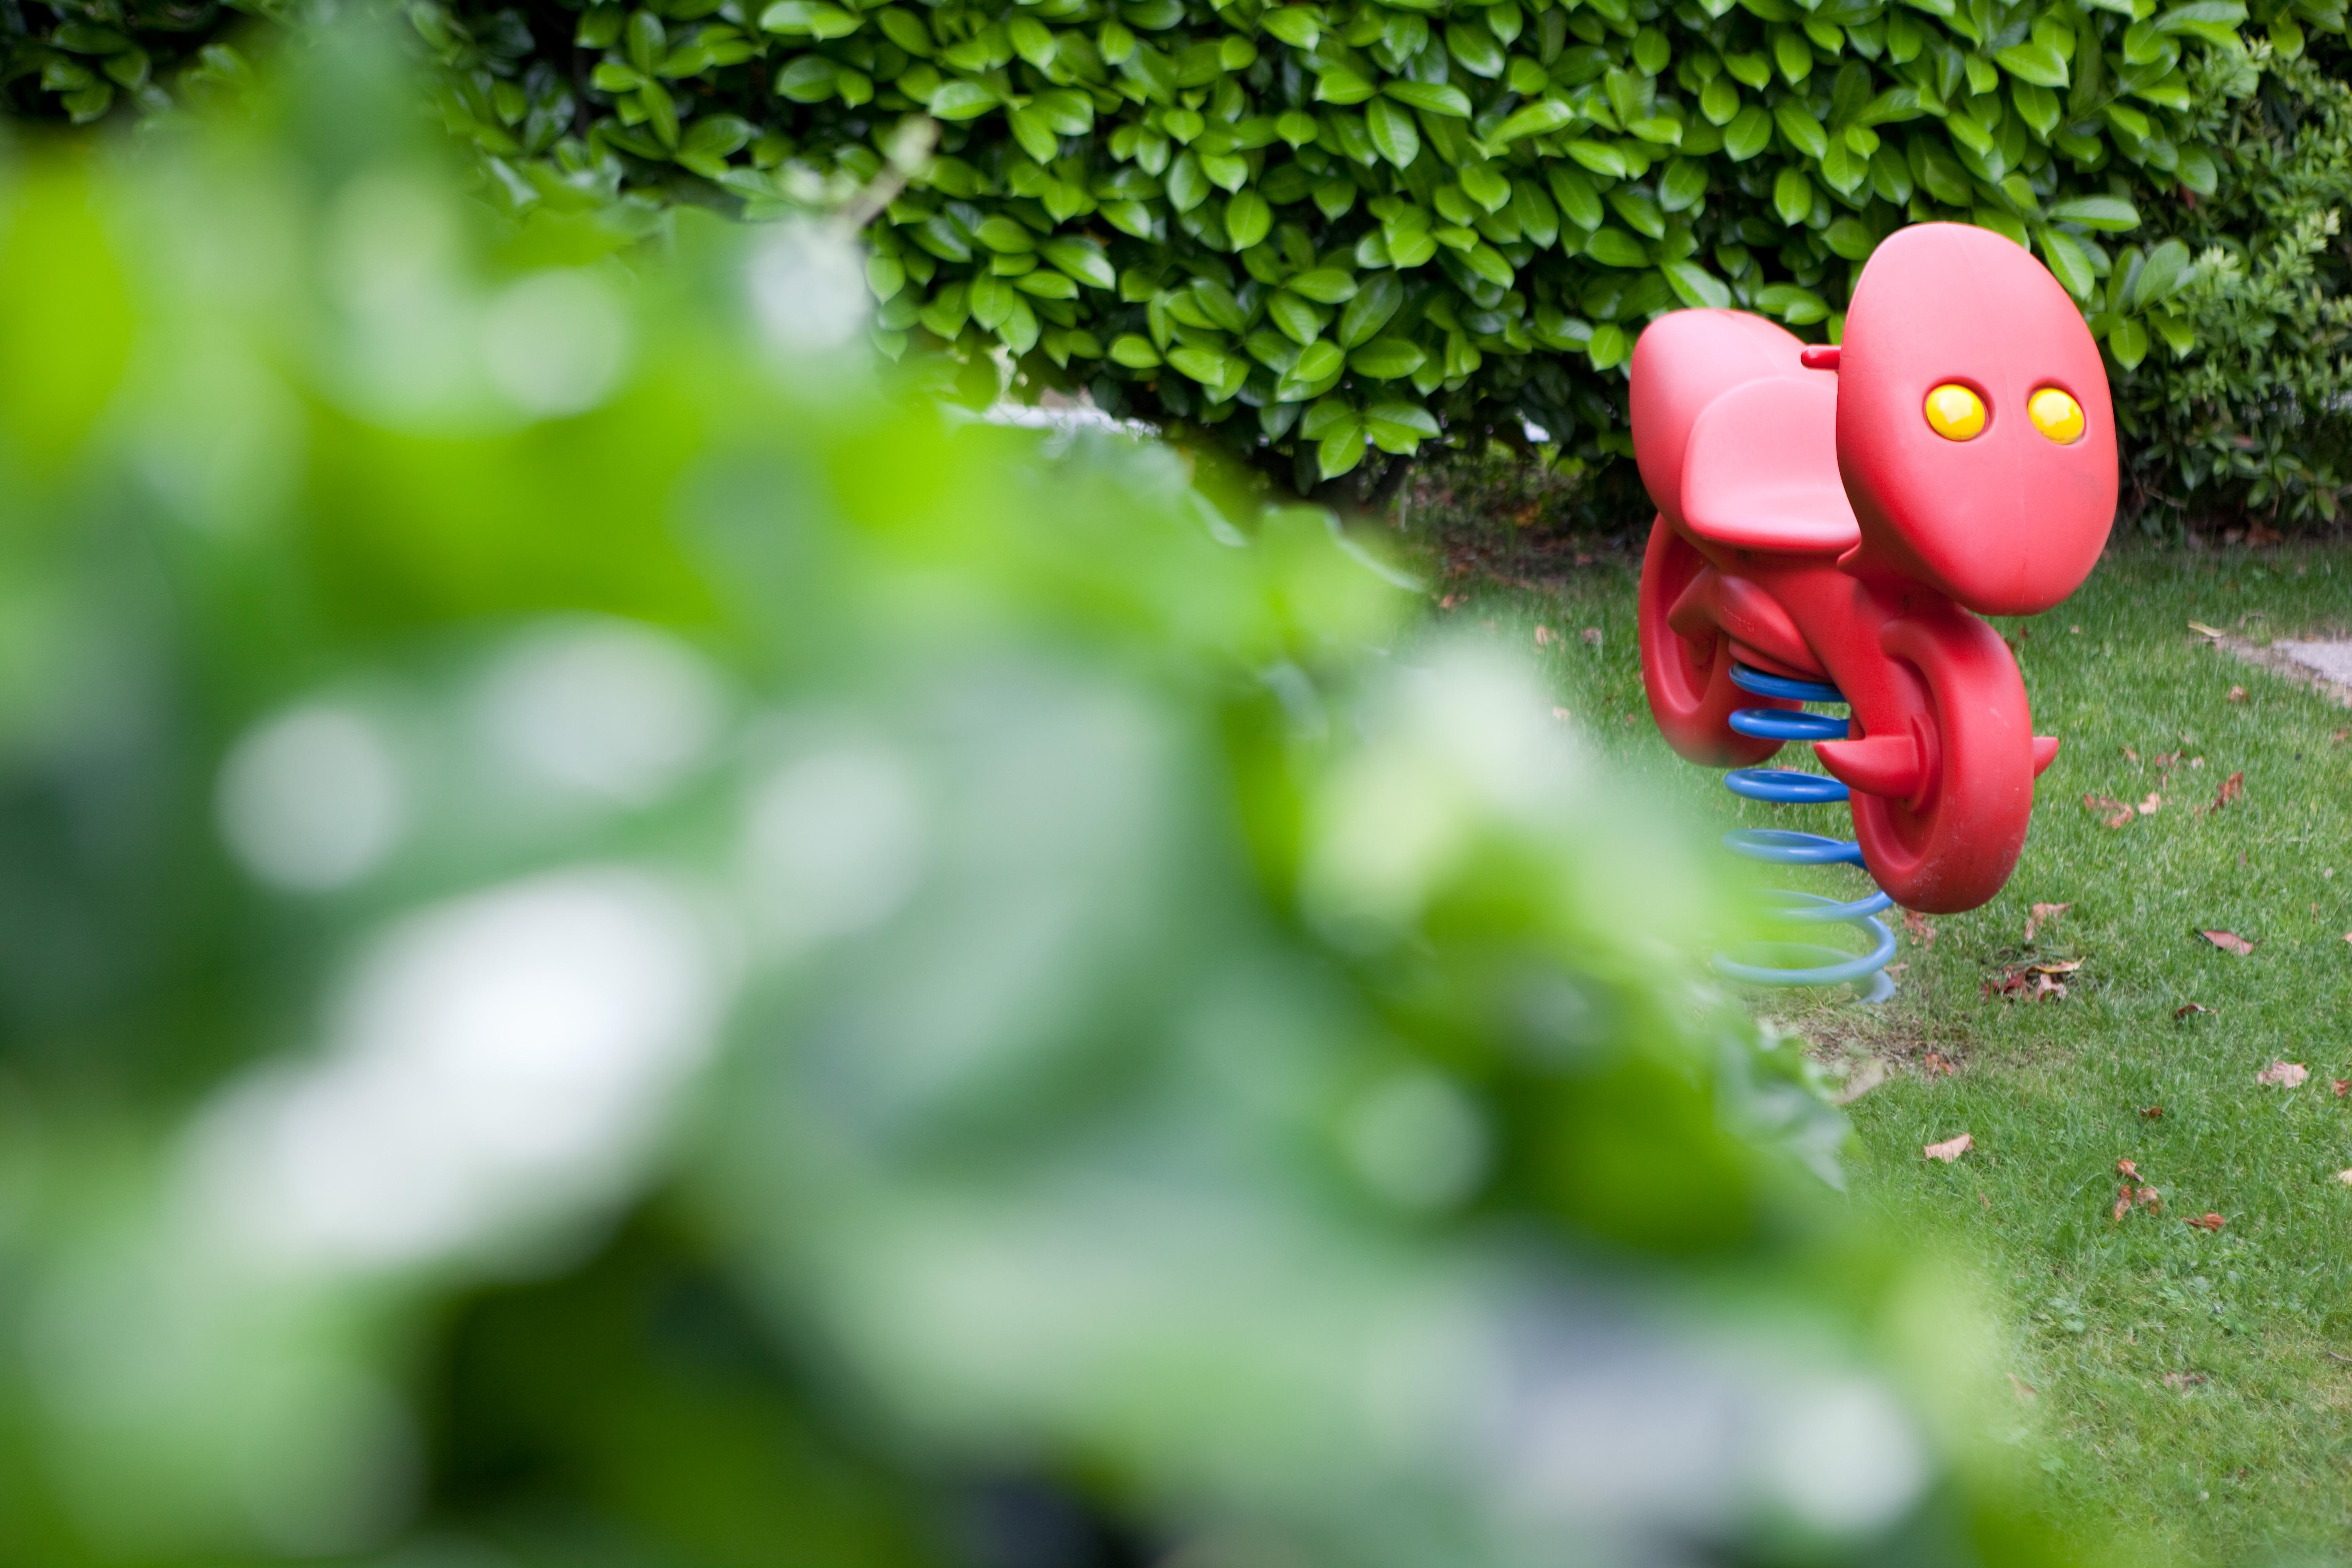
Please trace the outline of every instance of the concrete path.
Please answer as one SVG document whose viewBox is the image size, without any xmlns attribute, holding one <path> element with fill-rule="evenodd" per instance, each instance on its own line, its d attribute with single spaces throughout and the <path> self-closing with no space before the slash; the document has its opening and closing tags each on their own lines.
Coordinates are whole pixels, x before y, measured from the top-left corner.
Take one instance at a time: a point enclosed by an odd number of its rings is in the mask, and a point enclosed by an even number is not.
<svg viewBox="0 0 2352 1568">
<path fill-rule="evenodd" d="M 2352 687 L 2352 641 L 2303 641 L 2279 640 L 2269 644 L 2271 650 L 2329 681 Z"/>
</svg>

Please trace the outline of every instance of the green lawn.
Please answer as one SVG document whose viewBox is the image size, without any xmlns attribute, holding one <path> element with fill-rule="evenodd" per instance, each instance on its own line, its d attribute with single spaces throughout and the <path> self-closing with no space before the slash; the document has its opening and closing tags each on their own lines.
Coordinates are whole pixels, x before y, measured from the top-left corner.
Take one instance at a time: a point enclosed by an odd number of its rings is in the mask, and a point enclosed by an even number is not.
<svg viewBox="0 0 2352 1568">
<path fill-rule="evenodd" d="M 2062 755 L 2041 783 L 2030 841 L 2009 889 L 1982 910 L 1932 919 L 1933 942 L 1905 938 L 1897 999 L 1883 1008 L 1760 992 L 1756 1004 L 1877 1085 L 1856 1100 L 1856 1198 L 1977 1259 L 2010 1310 L 2016 1438 L 2082 1514 L 2189 1562 L 2352 1562 L 2352 1105 L 2329 1086 L 2352 1069 L 2352 714 L 2293 681 L 2206 645 L 2191 619 L 2254 639 L 2352 629 L 2352 550 L 2187 552 L 2123 546 L 2068 605 L 2003 629 L 2018 647 L 2040 731 L 2063 737 Z M 1747 806 L 1664 750 L 1643 707 L 1633 626 L 1635 557 L 1604 552 L 1589 565 L 1505 549 L 1482 561 L 1453 553 L 1448 616 L 1494 623 L 1494 636 L 1533 640 L 1537 623 L 1568 634 L 1538 648 L 1574 720 L 1647 783 L 1722 819 L 1848 832 L 1843 809 Z M 2039 960 L 2079 961 L 2062 1000 L 1987 996 L 1986 983 Z M 2118 1159 L 2130 1159 L 2163 1205 L 2113 1219 Z M 2161 805 L 2117 828 L 2081 804 L 2085 794 Z M 1921 1147 L 1967 1131 L 1976 1147 L 1950 1166 L 1924 1161 Z M 2276 1058 L 2308 1067 L 2300 1088 L 2260 1085 L 2255 1074 Z M 2252 940 L 2251 956 L 2233 956 L 2197 934 L 2209 927 Z M 2034 903 L 2070 905 L 2029 943 L 2024 930 Z M 2225 779 L 2242 771 L 2243 796 L 2211 811 Z M 2184 1222 L 2210 1212 L 2223 1217 L 2217 1233 Z"/>
</svg>

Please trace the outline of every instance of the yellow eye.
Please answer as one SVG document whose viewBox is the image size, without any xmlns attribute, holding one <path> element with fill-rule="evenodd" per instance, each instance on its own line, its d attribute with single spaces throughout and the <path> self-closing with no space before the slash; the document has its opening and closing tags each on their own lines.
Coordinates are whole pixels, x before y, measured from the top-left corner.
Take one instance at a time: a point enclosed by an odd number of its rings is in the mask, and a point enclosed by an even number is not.
<svg viewBox="0 0 2352 1568">
<path fill-rule="evenodd" d="M 1944 384 L 1929 391 L 1925 403 L 1926 419 L 1935 432 L 1948 440 L 1966 441 L 1979 435 L 1986 426 L 1987 411 L 1981 399 L 1973 390 L 1958 384 Z"/>
<path fill-rule="evenodd" d="M 2081 437 L 2084 429 L 2084 416 L 2078 403 L 2067 394 L 2054 387 L 2045 387 L 2032 394 L 2028 405 L 2029 416 L 2035 428 L 2046 437 L 2059 444 L 2071 444 Z"/>
</svg>

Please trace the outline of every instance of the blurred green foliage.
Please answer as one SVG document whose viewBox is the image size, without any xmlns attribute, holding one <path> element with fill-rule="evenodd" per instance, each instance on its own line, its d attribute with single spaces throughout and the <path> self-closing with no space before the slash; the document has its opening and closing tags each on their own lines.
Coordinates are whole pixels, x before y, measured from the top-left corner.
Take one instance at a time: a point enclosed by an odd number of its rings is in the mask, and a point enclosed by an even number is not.
<svg viewBox="0 0 2352 1568">
<path fill-rule="evenodd" d="M 1517 660 L 1419 628 L 1401 578 L 1315 509 L 1263 510 L 1154 445 L 948 418 L 862 346 L 856 256 L 840 225 L 679 216 L 665 254 L 616 261 L 608 228 L 553 213 L 494 224 L 403 111 L 381 37 L 334 32 L 236 113 L 161 126 L 133 154 L 18 156 L 0 172 L 0 264 L 43 292 L 0 340 L 0 1559 L 43 1565 L 324 1558 L 388 1563 L 1390 1564 L 1714 1562 L 2058 1562 L 1978 1434 L 1983 1334 L 1964 1280 L 1864 1233 L 1830 1185 L 1843 1130 L 1794 1046 L 1760 1034 L 1703 975 L 1710 889 L 1679 835 L 1619 799 Z"/>
</svg>

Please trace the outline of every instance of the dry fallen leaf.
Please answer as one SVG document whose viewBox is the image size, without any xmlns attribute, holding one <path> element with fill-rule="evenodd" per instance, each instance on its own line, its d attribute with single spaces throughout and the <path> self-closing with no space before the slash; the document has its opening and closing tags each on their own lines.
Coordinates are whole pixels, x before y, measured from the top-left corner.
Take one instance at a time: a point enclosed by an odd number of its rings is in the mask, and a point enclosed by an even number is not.
<svg viewBox="0 0 2352 1568">
<path fill-rule="evenodd" d="M 1956 1068 L 1952 1061 L 1937 1052 L 1930 1050 L 1925 1054 L 1922 1062 L 1923 1068 L 1930 1076 L 1951 1076 Z"/>
<path fill-rule="evenodd" d="M 2245 702 L 2248 699 L 2248 693 L 2242 686 L 2232 685 L 2226 699 L 2231 702 Z"/>
<path fill-rule="evenodd" d="M 1450 594 L 1443 596 L 1438 603 L 1442 610 L 1452 610 L 1466 601 L 1466 595 L 1456 594 Z"/>
<path fill-rule="evenodd" d="M 2222 1228 L 2226 1222 L 2219 1214 L 2210 1212 L 2201 1215 L 2189 1218 L 2184 1222 L 2191 1226 L 2210 1232 L 2217 1232 Z"/>
<path fill-rule="evenodd" d="M 1998 994 L 2006 999 L 2023 995 L 2036 1001 L 2063 998 L 2068 994 L 2068 987 L 2053 977 L 2074 973 L 2082 967 L 2082 961 L 2045 961 L 2005 968 L 1998 983 L 1989 979 L 1982 984 L 1982 994 L 1988 996 Z"/>
<path fill-rule="evenodd" d="M 2348 1093 L 2352 1093 L 2352 1079 L 2336 1079 L 2330 1081 L 2336 1097 L 2346 1098 Z"/>
<path fill-rule="evenodd" d="M 2084 808 L 2101 815 L 2104 825 L 2111 828 L 2119 828 L 2127 826 L 2136 818 L 2131 805 L 2123 801 L 2107 796 L 2086 794 L 2081 799 Z"/>
<path fill-rule="evenodd" d="M 1932 946 L 1937 935 L 1936 928 L 1916 910 L 1906 910 L 1903 918 L 1903 926 L 1915 946 Z M 2347 941 L 2352 941 L 2352 935 L 2347 935 Z"/>
<path fill-rule="evenodd" d="M 1604 638 L 1601 629 L 1598 627 L 1586 627 L 1580 633 L 1581 641 L 1590 646 L 1599 647 Z"/>
<path fill-rule="evenodd" d="M 2352 1168 L 2338 1173 L 2337 1179 L 2347 1185 L 2352 1185 Z"/>
<path fill-rule="evenodd" d="M 2213 1013 L 2215 1010 L 2199 1003 L 2189 1002 L 2176 1009 L 2173 1016 L 2176 1021 L 2189 1016 Z"/>
<path fill-rule="evenodd" d="M 1538 647 L 1546 647 L 1555 640 L 1555 635 L 1548 626 L 1538 625 L 1534 629 L 1534 641 Z"/>
<path fill-rule="evenodd" d="M 1558 721 L 1570 721 L 1572 717 L 1570 710 L 1563 707 L 1556 707 L 1552 709 L 1552 716 Z"/>
<path fill-rule="evenodd" d="M 2227 636 L 2221 629 L 2192 620 L 2187 623 L 2190 628 L 2209 639 L 2219 640 Z"/>
<path fill-rule="evenodd" d="M 2243 771 L 2238 771 L 2231 773 L 2223 783 L 2210 810 L 2220 811 L 2233 801 L 2241 797 L 2243 792 Z"/>
<path fill-rule="evenodd" d="M 1948 1163 L 1956 1161 L 1962 1154 L 1973 1147 L 1972 1135 L 1963 1132 L 1956 1137 L 1942 1142 L 1924 1146 L 1923 1153 L 1926 1158 Z"/>
<path fill-rule="evenodd" d="M 2143 1119 L 2151 1120 L 2160 1120 L 2165 1113 L 2163 1105 L 2152 1105 L 2142 1109 L 2139 1113 Z"/>
<path fill-rule="evenodd" d="M 2241 956 L 2249 955 L 2253 950 L 2253 942 L 2229 931 L 2205 930 L 2200 933 L 2215 946 Z M 2347 935 L 2347 941 L 2352 941 L 2352 935 Z"/>
<path fill-rule="evenodd" d="M 2033 941 L 2039 928 L 2070 910 L 2072 903 L 2034 903 L 2031 908 L 2022 940 L 2029 942 Z"/>
<path fill-rule="evenodd" d="M 2037 1396 L 2038 1391 L 2034 1386 L 2025 1383 L 2013 1373 L 2009 1373 L 2005 1374 L 2011 1384 L 2017 1398 L 2021 1402 L 2030 1402 Z"/>
<path fill-rule="evenodd" d="M 2116 1169 L 2126 1181 L 2119 1186 L 2110 1218 L 2118 1223 L 2137 1206 L 2146 1208 L 2152 1213 L 2161 1211 L 2161 1201 L 2158 1190 L 2150 1185 L 2135 1185 L 2140 1180 L 2134 1162 L 2128 1159 L 2117 1159 Z"/>
<path fill-rule="evenodd" d="M 2151 791 L 2137 806 L 2137 813 L 2142 816 L 2153 815 L 2161 808 L 2163 802 L 2160 795 Z"/>
<path fill-rule="evenodd" d="M 2308 1069 L 2304 1064 L 2275 1060 L 2256 1074 L 2257 1084 L 2282 1086 L 2288 1088 L 2300 1087 L 2308 1078 Z"/>
<path fill-rule="evenodd" d="M 2121 748 L 2122 754 L 2127 759 L 2137 763 L 2140 761 L 2140 757 L 2135 749 L 2126 745 Z"/>
</svg>

